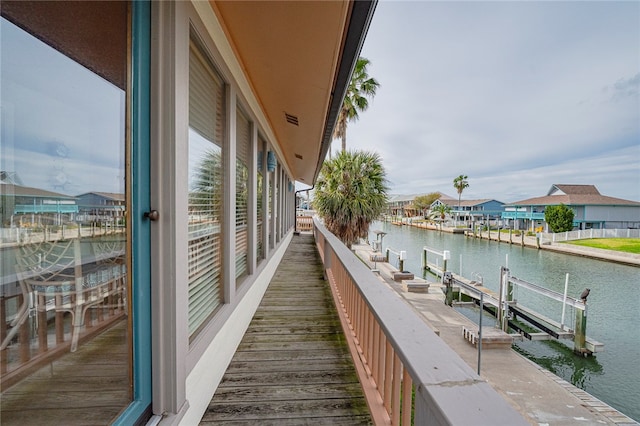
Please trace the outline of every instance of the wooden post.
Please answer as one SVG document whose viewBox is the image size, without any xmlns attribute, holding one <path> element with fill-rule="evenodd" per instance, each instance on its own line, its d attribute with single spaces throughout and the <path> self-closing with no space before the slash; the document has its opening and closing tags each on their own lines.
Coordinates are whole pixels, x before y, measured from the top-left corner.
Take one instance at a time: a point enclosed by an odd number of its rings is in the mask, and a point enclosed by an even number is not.
<svg viewBox="0 0 640 426">
<path fill-rule="evenodd" d="M 585 343 L 586 343 L 586 336 L 587 314 L 587 305 L 585 301 L 585 306 L 584 310 L 580 309 L 576 309 L 575 333 L 574 336 L 574 352 L 580 355 L 587 356 L 588 354 Z"/>
<path fill-rule="evenodd" d="M 7 334 L 6 317 L 6 300 L 3 295 L 0 299 L 0 342 L 4 341 Z M 7 349 L 0 351 L 0 373 L 7 373 Z"/>
<path fill-rule="evenodd" d="M 19 357 L 21 362 L 25 363 L 30 360 L 31 356 L 30 339 L 30 323 L 31 323 L 28 319 L 21 324 L 15 326 L 19 327 L 18 335 L 19 347 Z M 26 303 L 23 295 L 20 295 L 18 299 L 19 304 Z"/>
<path fill-rule="evenodd" d="M 500 274 L 499 283 L 498 300 L 497 313 L 496 311 L 497 316 L 498 324 L 501 330 L 504 330 L 503 317 L 502 310 L 503 312 L 503 295 L 504 279 L 506 271 L 505 272 L 505 267 L 501 267 Z"/>
<path fill-rule="evenodd" d="M 56 343 L 60 344 L 64 342 L 64 312 L 55 312 L 55 321 Z M 61 297 L 59 296 L 54 296 L 57 297 Z"/>
<path fill-rule="evenodd" d="M 427 269 L 427 251 L 423 249 L 422 254 L 422 269 L 425 270 Z"/>
<path fill-rule="evenodd" d="M 47 315 L 46 311 L 45 306 L 46 301 L 44 296 L 38 295 L 38 307 L 42 306 L 42 310 L 38 309 L 37 313 L 38 321 L 38 353 L 45 353 L 48 349 L 48 338 Z"/>
</svg>

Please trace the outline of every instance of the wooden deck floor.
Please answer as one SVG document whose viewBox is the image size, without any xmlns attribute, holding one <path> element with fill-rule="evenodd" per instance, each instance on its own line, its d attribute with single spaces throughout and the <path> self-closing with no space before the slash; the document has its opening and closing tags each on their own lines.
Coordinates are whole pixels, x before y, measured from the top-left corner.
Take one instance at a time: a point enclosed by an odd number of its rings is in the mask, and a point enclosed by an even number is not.
<svg viewBox="0 0 640 426">
<path fill-rule="evenodd" d="M 129 402 L 129 375 L 127 366 L 128 352 L 126 344 L 126 321 L 122 320 L 88 342 L 80 345 L 75 353 L 67 353 L 38 370 L 25 379 L 0 394 L 1 413 L 0 425 L 103 425 L 116 416 Z"/>
<path fill-rule="evenodd" d="M 295 425 L 308 424 L 355 425 L 372 423 L 368 408 L 349 353 L 328 285 L 322 278 L 323 273 L 321 261 L 317 253 L 313 236 L 302 234 L 294 237 L 233 359 L 200 424 L 217 422 L 226 424 Z"/>
</svg>

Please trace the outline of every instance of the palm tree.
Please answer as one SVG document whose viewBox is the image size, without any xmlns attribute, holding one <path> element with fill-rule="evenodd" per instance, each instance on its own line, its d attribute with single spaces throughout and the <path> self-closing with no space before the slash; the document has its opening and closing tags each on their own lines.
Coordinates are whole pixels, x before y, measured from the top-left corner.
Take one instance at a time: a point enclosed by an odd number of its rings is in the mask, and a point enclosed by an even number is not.
<svg viewBox="0 0 640 426">
<path fill-rule="evenodd" d="M 378 154 L 364 151 L 342 151 L 333 159 L 325 161 L 316 184 L 314 200 L 314 207 L 323 219 L 327 229 L 339 238 L 343 243 L 349 247 L 359 238 L 367 236 L 370 223 L 375 220 L 384 212 L 387 202 L 387 188 L 386 174 Z"/>
<path fill-rule="evenodd" d="M 223 166 L 220 148 L 210 148 L 202 157 L 199 162 L 194 168 L 190 177 L 192 181 L 189 193 L 189 207 L 190 211 L 197 211 L 197 214 L 205 214 L 215 216 L 220 215 L 220 211 L 222 199 Z"/>
<path fill-rule="evenodd" d="M 342 151 L 346 151 L 346 134 L 347 122 L 356 121 L 359 117 L 359 112 L 365 111 L 369 105 L 368 98 L 374 98 L 379 84 L 374 78 L 369 77 L 367 70 L 367 66 L 371 63 L 367 58 L 359 57 L 357 61 L 338 116 L 338 120 L 333 135 L 333 139 L 341 138 L 342 142 Z"/>
<path fill-rule="evenodd" d="M 442 223 L 444 220 L 447 214 L 451 213 L 451 208 L 447 204 L 441 203 L 431 209 L 431 213 L 430 217 L 440 219 L 440 231 L 442 231 Z"/>
<path fill-rule="evenodd" d="M 470 186 L 467 180 L 468 176 L 464 175 L 460 175 L 453 180 L 453 185 L 454 187 L 457 191 L 459 197 L 458 202 L 458 215 L 459 215 L 461 200 L 461 195 L 464 189 Z"/>
<path fill-rule="evenodd" d="M 438 193 L 430 193 L 425 195 L 416 196 L 413 201 L 413 206 L 417 209 L 421 211 L 422 215 L 426 218 L 426 214 L 430 207 L 430 205 L 442 196 Z"/>
</svg>

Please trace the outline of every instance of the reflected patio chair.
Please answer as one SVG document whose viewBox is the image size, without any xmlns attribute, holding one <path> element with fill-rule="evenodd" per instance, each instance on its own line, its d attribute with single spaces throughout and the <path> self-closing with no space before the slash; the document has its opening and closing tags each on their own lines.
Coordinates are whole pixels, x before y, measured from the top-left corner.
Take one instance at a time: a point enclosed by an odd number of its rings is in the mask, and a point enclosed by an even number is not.
<svg viewBox="0 0 640 426">
<path fill-rule="evenodd" d="M 103 303 L 106 297 L 120 290 L 113 284 L 124 272 L 124 267 L 118 266 L 104 267 L 86 266 L 84 275 L 79 238 L 65 240 L 49 241 L 21 245 L 18 251 L 16 270 L 23 296 L 23 303 L 18 310 L 16 317 L 11 323 L 11 329 L 2 343 L 0 349 L 4 350 L 15 335 L 22 324 L 29 319 L 30 302 L 35 300 L 35 309 L 39 312 L 46 312 L 50 310 L 57 312 L 69 312 L 71 316 L 72 329 L 71 352 L 76 352 L 80 333 L 84 325 L 85 315 L 88 309 Z M 39 324 L 45 328 L 47 324 Z"/>
<path fill-rule="evenodd" d="M 123 233 L 115 233 L 117 234 L 108 235 L 93 239 L 91 241 L 95 264 L 94 272 L 98 275 L 97 279 L 102 282 L 109 281 L 109 296 L 118 296 L 110 301 L 111 308 L 123 308 L 126 295 L 126 266 L 125 259 L 126 235 Z M 96 281 L 89 275 L 90 281 Z"/>
</svg>

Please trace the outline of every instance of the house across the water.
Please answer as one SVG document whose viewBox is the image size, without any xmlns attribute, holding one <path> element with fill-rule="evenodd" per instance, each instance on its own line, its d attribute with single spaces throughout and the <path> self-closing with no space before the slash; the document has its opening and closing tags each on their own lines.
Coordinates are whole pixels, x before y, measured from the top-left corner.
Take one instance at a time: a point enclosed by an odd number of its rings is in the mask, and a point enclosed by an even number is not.
<svg viewBox="0 0 640 426">
<path fill-rule="evenodd" d="M 79 212 L 78 221 L 83 222 L 114 223 L 122 221 L 125 215 L 125 199 L 123 193 L 89 192 L 76 196 Z"/>
<path fill-rule="evenodd" d="M 553 184 L 545 196 L 537 197 L 506 204 L 501 218 L 513 225 L 515 229 L 532 230 L 541 229 L 549 233 L 544 214 L 546 207 L 562 204 L 574 210 L 574 229 L 615 229 L 640 228 L 640 202 L 611 197 L 602 195 L 594 185 Z"/>
<path fill-rule="evenodd" d="M 59 225 L 74 220 L 79 210 L 75 197 L 42 189 L 5 182 L 0 182 L 0 215 L 2 227 L 10 228 L 15 227 L 29 227 L 51 225 Z"/>
<path fill-rule="evenodd" d="M 489 222 L 500 218 L 504 208 L 504 203 L 494 199 L 462 200 L 447 198 L 443 198 L 436 200 L 431 206 L 431 210 L 439 205 L 447 205 L 450 209 L 450 216 L 454 218 L 458 221 L 467 222 L 481 222 L 485 221 Z"/>
</svg>

